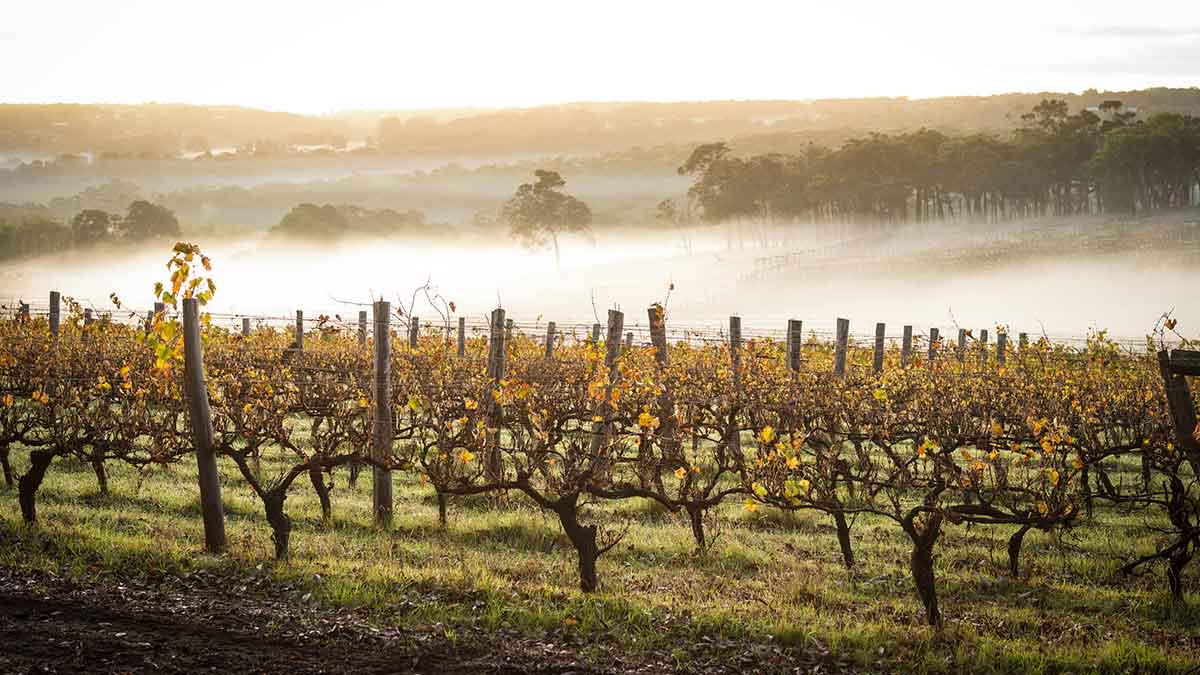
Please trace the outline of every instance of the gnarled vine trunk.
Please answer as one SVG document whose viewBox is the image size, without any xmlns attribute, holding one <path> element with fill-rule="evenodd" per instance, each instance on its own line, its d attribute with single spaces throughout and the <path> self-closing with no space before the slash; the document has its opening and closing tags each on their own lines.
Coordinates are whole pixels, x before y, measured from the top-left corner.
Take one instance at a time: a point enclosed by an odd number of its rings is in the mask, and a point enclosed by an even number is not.
<svg viewBox="0 0 1200 675">
<path fill-rule="evenodd" d="M 439 490 L 437 493 L 437 497 L 439 513 L 439 524 L 442 529 L 447 528 L 447 495 Z"/>
<path fill-rule="evenodd" d="M 26 523 L 36 523 L 36 494 L 45 476 L 47 470 L 57 453 L 50 450 L 33 450 L 30 454 L 30 468 L 18 481 L 18 498 L 23 518 Z"/>
<path fill-rule="evenodd" d="M 263 497 L 263 501 L 267 519 L 271 527 L 276 559 L 281 560 L 288 556 L 291 526 L 291 520 L 284 512 L 284 503 L 286 499 L 286 486 L 282 489 L 275 489 L 265 493 Z"/>
<path fill-rule="evenodd" d="M 308 473 L 310 481 L 320 501 L 322 512 L 322 521 L 328 523 L 331 519 L 331 508 L 330 491 L 333 485 L 325 483 L 321 468 L 318 466 L 309 467 Z"/>
<path fill-rule="evenodd" d="M 104 463 L 104 459 L 102 455 L 96 455 L 91 460 L 91 464 L 97 479 L 99 494 L 106 497 L 109 493 L 108 481 Z"/>
<path fill-rule="evenodd" d="M 849 569 L 853 569 L 854 565 L 854 558 L 850 538 L 850 529 L 844 513 L 835 510 L 832 514 L 837 530 L 837 535 L 845 566 Z"/>
<path fill-rule="evenodd" d="M 1031 524 L 1022 525 L 1010 538 L 1008 545 L 1009 571 L 1011 576 L 1014 580 L 1018 578 L 1019 574 L 1019 561 L 1023 539 L 1026 533 L 1032 528 Z"/>
<path fill-rule="evenodd" d="M 706 538 L 703 521 L 703 511 L 700 507 L 694 506 L 686 506 L 685 508 L 689 517 L 692 532 L 696 545 L 696 549 L 697 553 L 704 553 L 706 549 Z"/>
<path fill-rule="evenodd" d="M 933 550 L 939 535 L 942 518 L 941 514 L 929 514 L 928 520 L 920 531 L 911 521 L 905 523 L 904 528 L 911 538 L 913 545 L 910 562 L 911 571 L 918 595 L 925 609 L 927 624 L 939 629 L 942 624 L 942 617 L 938 605 L 936 590 L 936 578 L 933 565 Z"/>
<path fill-rule="evenodd" d="M 554 509 L 558 516 L 565 532 L 577 552 L 579 560 L 580 587 L 583 592 L 594 592 L 598 587 L 596 563 L 600 553 L 596 540 L 597 528 L 593 525 L 584 526 L 579 522 L 577 506 L 573 503 L 561 503 Z"/>
</svg>

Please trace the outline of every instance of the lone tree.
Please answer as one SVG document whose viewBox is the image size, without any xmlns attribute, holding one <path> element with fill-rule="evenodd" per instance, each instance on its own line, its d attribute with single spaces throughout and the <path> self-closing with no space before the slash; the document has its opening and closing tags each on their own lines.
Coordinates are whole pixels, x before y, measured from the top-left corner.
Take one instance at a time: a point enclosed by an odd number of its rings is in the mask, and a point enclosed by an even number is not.
<svg viewBox="0 0 1200 675">
<path fill-rule="evenodd" d="M 538 250 L 552 245 L 555 253 L 556 266 L 560 266 L 559 233 L 589 232 L 592 216 L 590 208 L 580 199 L 561 191 L 566 182 L 556 171 L 538 170 L 534 172 L 537 182 L 521 184 L 512 197 L 504 205 L 501 212 L 502 216 L 510 225 L 510 233 L 529 249 Z"/>
</svg>

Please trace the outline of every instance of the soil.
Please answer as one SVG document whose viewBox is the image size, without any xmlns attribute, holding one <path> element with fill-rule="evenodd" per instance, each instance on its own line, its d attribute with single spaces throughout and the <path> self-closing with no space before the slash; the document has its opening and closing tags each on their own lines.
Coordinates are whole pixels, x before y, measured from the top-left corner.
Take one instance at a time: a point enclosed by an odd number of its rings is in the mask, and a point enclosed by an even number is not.
<svg viewBox="0 0 1200 675">
<path fill-rule="evenodd" d="M 580 635 L 549 635 L 536 638 L 508 631 L 492 632 L 456 629 L 453 640 L 444 626 L 434 624 L 423 631 L 385 625 L 357 610 L 324 608 L 281 591 L 245 593 L 245 580 L 216 578 L 201 572 L 147 582 L 74 582 L 57 575 L 0 567 L 0 673 L 252 672 L 286 672 L 292 675 L 335 672 L 376 673 L 643 673 L 678 672 L 679 665 L 669 654 L 651 653 L 628 657 L 615 645 Z M 742 672 L 746 670 L 828 672 L 832 664 L 818 656 L 815 662 L 801 663 L 777 649 L 755 645 L 706 643 L 691 653 L 699 657 L 683 669 L 696 672 Z M 590 650 L 587 664 L 577 656 L 584 645 Z"/>
</svg>

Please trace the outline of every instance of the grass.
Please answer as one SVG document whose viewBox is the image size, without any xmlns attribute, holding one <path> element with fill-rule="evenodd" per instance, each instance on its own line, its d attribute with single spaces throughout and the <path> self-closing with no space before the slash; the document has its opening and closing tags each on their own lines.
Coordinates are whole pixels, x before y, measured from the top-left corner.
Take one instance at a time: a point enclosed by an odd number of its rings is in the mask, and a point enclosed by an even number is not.
<svg viewBox="0 0 1200 675">
<path fill-rule="evenodd" d="M 1200 661 L 1200 603 L 1192 579 L 1186 607 L 1172 605 L 1160 570 L 1141 578 L 1114 577 L 1120 559 L 1153 549 L 1156 536 L 1145 513 L 1124 513 L 1098 502 L 1095 517 L 1059 540 L 1034 530 L 1026 538 L 1021 579 L 1007 579 L 1006 541 L 1011 528 L 949 526 L 936 563 L 940 597 L 948 623 L 941 633 L 926 627 L 907 569 L 909 542 L 900 530 L 886 521 L 860 518 L 852 530 L 859 566 L 853 575 L 842 566 L 832 521 L 816 513 L 780 514 L 764 507 L 751 515 L 732 499 L 718 510 L 712 551 L 696 556 L 686 520 L 639 501 L 602 506 L 604 523 L 629 530 L 620 544 L 600 560 L 600 591 L 589 596 L 578 591 L 575 554 L 556 523 L 519 496 L 451 499 L 449 528 L 439 529 L 433 491 L 411 475 L 397 474 L 394 529 L 384 534 L 372 526 L 369 471 L 354 490 L 347 488 L 345 471 L 337 475 L 332 523 L 321 524 L 319 503 L 306 482 L 297 481 L 286 506 L 294 524 L 290 559 L 277 564 L 260 504 L 229 462 L 221 465 L 230 553 L 220 556 L 204 555 L 194 465 L 187 462 L 141 475 L 129 467 L 109 463 L 111 496 L 99 496 L 91 467 L 68 459 L 53 464 L 39 495 L 39 525 L 22 525 L 14 489 L 0 491 L 0 564 L 67 574 L 80 580 L 150 578 L 196 570 L 262 570 L 321 604 L 387 610 L 396 621 L 424 626 L 512 628 L 534 635 L 550 631 L 574 631 L 618 643 L 625 652 L 662 651 L 687 664 L 690 647 L 700 640 L 768 642 L 799 650 L 825 649 L 854 668 L 931 672 L 1183 672 Z M 23 472 L 27 454 L 16 448 L 13 462 Z"/>
</svg>

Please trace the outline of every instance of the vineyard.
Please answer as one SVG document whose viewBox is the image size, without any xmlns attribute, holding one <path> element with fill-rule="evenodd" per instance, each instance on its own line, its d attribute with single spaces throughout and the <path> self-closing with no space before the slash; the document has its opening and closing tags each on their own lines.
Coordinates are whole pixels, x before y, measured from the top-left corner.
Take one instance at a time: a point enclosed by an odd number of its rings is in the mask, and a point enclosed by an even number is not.
<svg viewBox="0 0 1200 675">
<path fill-rule="evenodd" d="M 646 309 L 647 341 L 633 340 L 621 311 L 608 311 L 607 326 L 575 336 L 543 323 L 541 335 L 514 327 L 500 308 L 477 336 L 447 312 L 432 326 L 381 300 L 355 324 L 328 317 L 290 327 L 246 324 L 232 331 L 198 311 L 213 289 L 190 272 L 199 253 L 183 247 L 175 255 L 177 275 L 150 316 L 120 308 L 95 316 L 69 300 L 45 312 L 14 311 L 0 321 L 0 460 L 25 525 L 4 518 L 5 562 L 62 559 L 127 567 L 135 554 L 119 552 L 122 541 L 164 566 L 191 565 L 200 546 L 250 565 L 269 539 L 279 573 L 306 577 L 334 566 L 326 601 L 390 604 L 409 587 L 467 587 L 496 626 L 522 621 L 600 632 L 612 630 L 636 642 L 639 627 L 688 623 L 691 630 L 731 633 L 761 629 L 788 643 L 845 651 L 865 667 L 922 629 L 926 653 L 901 655 L 892 668 L 947 668 L 934 636 L 949 632 L 977 653 L 957 652 L 958 664 L 991 658 L 998 669 L 1180 669 L 1200 658 L 1191 558 L 1200 544 L 1200 453 L 1195 439 L 1175 432 L 1155 345 L 1133 351 L 1096 334 L 1079 346 L 961 331 L 956 342 L 906 333 L 902 344 L 852 341 L 842 321 L 833 340 L 806 338 L 796 321 L 778 338 L 744 336 L 736 318 L 721 341 L 672 338 L 662 304 Z M 427 606 L 418 616 L 445 618 Z"/>
</svg>

